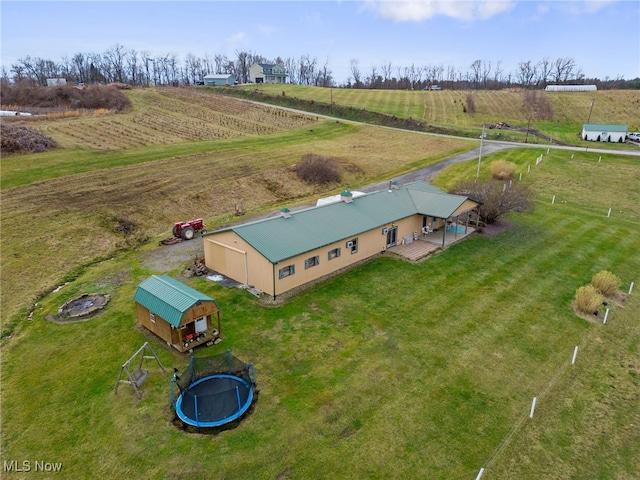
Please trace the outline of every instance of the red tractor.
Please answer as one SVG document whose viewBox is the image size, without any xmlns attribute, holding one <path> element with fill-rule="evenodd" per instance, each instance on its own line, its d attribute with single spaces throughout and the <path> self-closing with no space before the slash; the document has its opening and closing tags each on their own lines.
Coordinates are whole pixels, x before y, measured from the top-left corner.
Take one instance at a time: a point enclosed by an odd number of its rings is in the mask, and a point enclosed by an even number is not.
<svg viewBox="0 0 640 480">
<path fill-rule="evenodd" d="M 174 237 L 178 238 L 182 238 L 184 240 L 190 240 L 194 238 L 196 232 L 204 232 L 204 223 L 202 218 L 198 218 L 187 222 L 179 222 L 175 223 L 172 230 Z"/>
</svg>

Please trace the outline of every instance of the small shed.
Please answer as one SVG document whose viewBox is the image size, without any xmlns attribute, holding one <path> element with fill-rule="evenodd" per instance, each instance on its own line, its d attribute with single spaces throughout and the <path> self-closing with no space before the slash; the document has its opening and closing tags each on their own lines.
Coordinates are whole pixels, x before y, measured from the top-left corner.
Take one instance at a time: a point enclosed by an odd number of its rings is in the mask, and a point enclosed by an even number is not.
<svg viewBox="0 0 640 480">
<path fill-rule="evenodd" d="M 220 310 L 215 300 L 188 286 L 166 275 L 153 275 L 138 286 L 134 298 L 136 305 L 138 323 L 149 330 L 181 352 L 190 351 L 195 347 L 201 344 L 205 344 L 216 339 L 220 331 Z"/>
<path fill-rule="evenodd" d="M 65 78 L 48 78 L 46 79 L 47 87 L 64 86 L 68 83 L 67 82 Z"/>
<path fill-rule="evenodd" d="M 204 77 L 204 85 L 209 86 L 227 86 L 236 84 L 234 74 L 209 74 Z"/>
<path fill-rule="evenodd" d="M 583 127 L 581 136 L 583 140 L 603 142 L 610 142 L 621 143 L 625 142 L 627 133 L 627 125 L 617 124 L 584 124 Z"/>
</svg>

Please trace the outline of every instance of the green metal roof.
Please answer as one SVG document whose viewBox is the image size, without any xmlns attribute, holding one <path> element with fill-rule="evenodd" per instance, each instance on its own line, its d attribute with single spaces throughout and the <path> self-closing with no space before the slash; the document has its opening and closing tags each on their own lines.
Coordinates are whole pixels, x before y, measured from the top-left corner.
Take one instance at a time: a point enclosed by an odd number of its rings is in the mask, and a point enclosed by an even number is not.
<svg viewBox="0 0 640 480">
<path fill-rule="evenodd" d="M 584 124 L 583 129 L 587 131 L 612 132 L 627 132 L 627 125 L 621 124 Z"/>
<path fill-rule="evenodd" d="M 447 218 L 453 214 L 469 197 L 447 194 L 425 182 L 415 182 L 396 189 L 380 191 L 356 197 L 349 203 L 342 201 L 290 213 L 288 219 L 281 216 L 227 228 L 221 231 L 233 231 L 274 264 L 289 258 L 344 239 L 348 239 L 369 230 L 387 225 L 413 215 L 420 215 Z"/>
<path fill-rule="evenodd" d="M 166 275 L 153 275 L 138 286 L 134 297 L 134 301 L 140 304 L 156 315 L 164 319 L 174 327 L 178 327 L 185 312 L 194 305 L 199 302 L 215 302 L 215 300 L 180 282 Z"/>
</svg>

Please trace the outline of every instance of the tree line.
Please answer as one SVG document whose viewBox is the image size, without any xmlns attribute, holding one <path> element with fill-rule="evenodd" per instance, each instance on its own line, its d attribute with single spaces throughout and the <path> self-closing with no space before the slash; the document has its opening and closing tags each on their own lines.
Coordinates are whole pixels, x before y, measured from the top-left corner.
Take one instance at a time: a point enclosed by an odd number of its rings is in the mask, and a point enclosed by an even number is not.
<svg viewBox="0 0 640 480">
<path fill-rule="evenodd" d="M 66 56 L 58 61 L 28 56 L 20 59 L 8 69 L 2 65 L 2 81 L 10 83 L 28 82 L 33 85 L 46 86 L 46 79 L 61 78 L 72 84 L 98 84 L 121 83 L 133 86 L 152 86 L 159 85 L 180 86 L 201 84 L 206 74 L 232 74 L 239 83 L 250 83 L 249 69 L 255 62 L 281 65 L 286 69 L 289 83 L 325 87 L 385 89 L 418 89 L 436 85 L 454 89 L 498 89 L 512 87 L 543 88 L 548 84 L 587 83 L 611 89 L 640 88 L 640 78 L 625 81 L 622 77 L 601 79 L 587 78 L 573 58 L 544 58 L 538 61 L 521 61 L 514 72 L 505 71 L 500 61 L 476 60 L 465 70 L 448 65 L 394 65 L 391 61 L 369 66 L 366 71 L 358 59 L 351 59 L 349 77 L 339 85 L 336 81 L 328 61 L 322 62 L 312 55 L 284 58 L 268 59 L 251 51 L 237 50 L 234 58 L 219 54 L 198 57 L 188 53 L 182 62 L 176 54 L 151 55 L 149 51 L 139 51 L 116 44 L 102 53 L 77 53 L 71 57 Z"/>
</svg>

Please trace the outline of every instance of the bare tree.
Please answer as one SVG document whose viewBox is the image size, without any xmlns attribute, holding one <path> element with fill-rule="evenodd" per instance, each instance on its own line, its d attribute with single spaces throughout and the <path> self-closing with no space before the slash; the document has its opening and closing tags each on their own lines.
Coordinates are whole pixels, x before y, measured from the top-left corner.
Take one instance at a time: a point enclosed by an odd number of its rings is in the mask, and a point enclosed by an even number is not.
<svg viewBox="0 0 640 480">
<path fill-rule="evenodd" d="M 517 77 L 518 81 L 523 87 L 527 88 L 531 86 L 535 77 L 536 73 L 536 68 L 530 60 L 525 62 L 520 62 L 518 65 L 518 72 Z"/>
<path fill-rule="evenodd" d="M 481 77 L 481 73 L 482 61 L 480 60 L 475 60 L 471 65 L 472 77 L 472 81 L 474 85 L 475 89 L 478 89 Z"/>
<path fill-rule="evenodd" d="M 133 85 L 139 85 L 143 76 L 140 63 L 140 58 L 136 50 L 132 49 L 127 54 L 126 58 L 128 73 L 129 82 Z"/>
<path fill-rule="evenodd" d="M 108 70 L 110 73 L 110 81 L 125 83 L 127 79 L 125 73 L 125 64 L 127 53 L 124 47 L 119 44 L 117 44 L 103 53 L 104 64 L 109 67 Z"/>
<path fill-rule="evenodd" d="M 388 84 L 391 80 L 392 70 L 392 64 L 390 60 L 387 64 L 387 62 L 383 63 L 382 68 L 381 66 L 383 81 L 384 84 Z"/>
<path fill-rule="evenodd" d="M 495 68 L 493 82 L 496 87 L 501 83 L 503 74 L 502 63 L 501 61 L 498 61 Z"/>
<path fill-rule="evenodd" d="M 482 61 L 481 75 L 481 79 L 483 88 L 487 89 L 488 80 L 490 76 L 492 68 L 491 62 L 489 61 Z"/>
<path fill-rule="evenodd" d="M 564 82 L 572 78 L 575 72 L 576 66 L 575 61 L 570 58 L 557 58 L 553 64 L 553 71 L 552 73 L 554 82 Z"/>
<path fill-rule="evenodd" d="M 152 75 L 153 60 L 150 54 L 150 52 L 146 51 L 141 51 L 140 54 L 144 70 L 144 80 L 141 81 L 141 84 L 148 87 L 151 81 Z"/>
<path fill-rule="evenodd" d="M 356 59 L 352 59 L 350 62 L 350 66 L 352 75 L 354 80 L 354 84 L 355 88 L 359 88 L 361 85 L 361 74 L 359 66 L 359 61 Z"/>
<path fill-rule="evenodd" d="M 333 82 L 332 73 L 328 66 L 329 64 L 328 58 L 321 69 L 319 69 L 316 79 L 314 83 L 316 86 L 327 87 L 333 87 Z"/>
<path fill-rule="evenodd" d="M 81 53 L 78 53 L 73 56 L 71 61 L 73 65 L 76 78 L 78 82 L 83 83 L 89 83 L 89 74 L 90 66 L 89 57 Z"/>
<path fill-rule="evenodd" d="M 535 71 L 535 81 L 537 85 L 545 86 L 548 81 L 551 75 L 552 69 L 552 63 L 548 57 L 545 57 L 537 63 Z"/>
<path fill-rule="evenodd" d="M 249 67 L 251 66 L 250 61 L 250 52 L 244 51 L 240 51 L 236 50 L 236 70 L 237 80 L 241 83 L 249 83 Z"/>
</svg>

